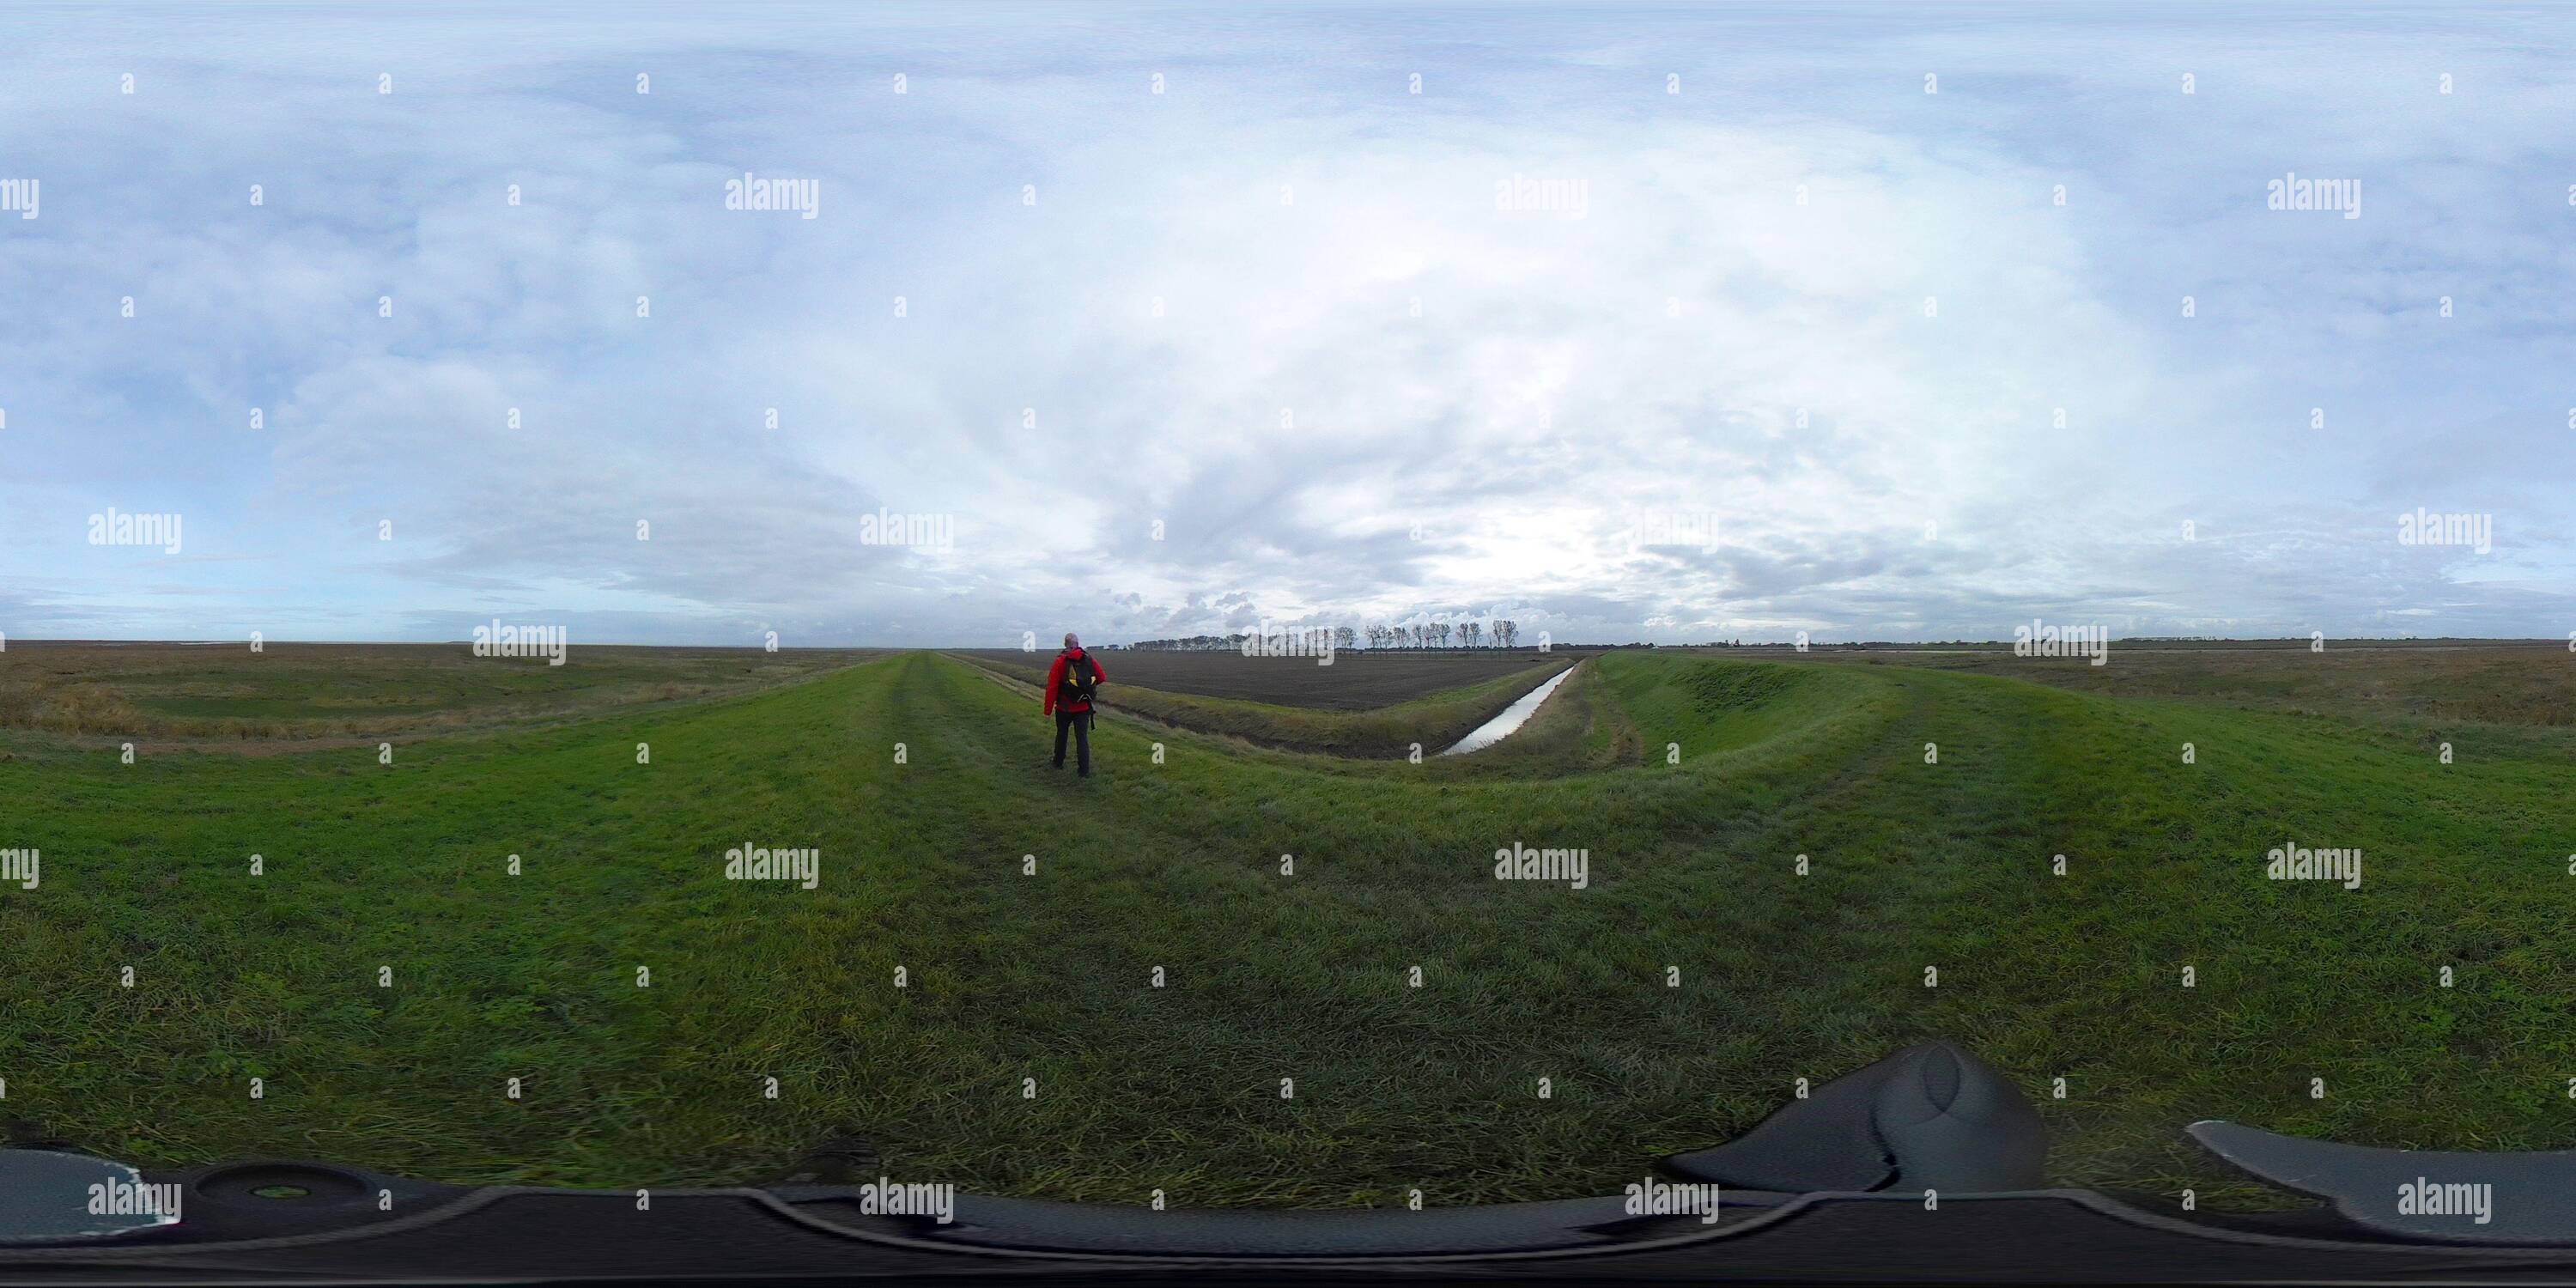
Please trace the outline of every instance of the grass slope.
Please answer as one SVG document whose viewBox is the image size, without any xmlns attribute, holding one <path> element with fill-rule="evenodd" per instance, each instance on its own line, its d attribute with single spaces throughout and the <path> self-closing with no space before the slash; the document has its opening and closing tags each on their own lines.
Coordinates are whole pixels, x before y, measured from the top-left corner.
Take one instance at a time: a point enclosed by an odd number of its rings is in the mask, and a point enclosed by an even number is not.
<svg viewBox="0 0 2576 1288">
<path fill-rule="evenodd" d="M 339 1159 L 447 1180 L 660 1185 L 754 1179 L 833 1129 L 877 1139 L 895 1174 L 1057 1198 L 1314 1205 L 1557 1197 L 1616 1189 L 1655 1155 L 1721 1140 L 1778 1107 L 1797 1077 L 1821 1082 L 1928 1034 L 1966 1042 L 2042 1098 L 2067 1183 L 2247 1193 L 2180 1139 L 2181 1124 L 2212 1115 L 2374 1144 L 2522 1150 L 2576 1145 L 2576 1031 L 2567 1026 L 2571 744 L 2554 731 L 2460 732 L 2447 768 L 2419 732 L 1894 667 L 1791 667 L 1616 652 L 1561 690 L 1564 760 L 1421 766 L 1291 755 L 1112 717 L 1088 783 L 1044 769 L 1049 730 L 1025 697 L 948 658 L 907 654 L 760 696 L 611 714 L 579 725 L 401 745 L 391 768 L 353 751 L 258 758 L 36 751 L 0 763 L 6 844 L 44 847 L 42 888 L 0 890 L 0 1063 L 9 1114 L 142 1161 L 275 1154 Z M 2362 889 L 2264 881 L 2261 853 L 2286 841 L 2366 849 Z M 721 851 L 744 841 L 822 848 L 820 889 L 723 881 Z M 1591 888 L 1492 880 L 1492 852 L 1515 843 L 1588 849 Z M 1583 770 L 1603 748 L 1627 745 L 1643 763 Z"/>
</svg>

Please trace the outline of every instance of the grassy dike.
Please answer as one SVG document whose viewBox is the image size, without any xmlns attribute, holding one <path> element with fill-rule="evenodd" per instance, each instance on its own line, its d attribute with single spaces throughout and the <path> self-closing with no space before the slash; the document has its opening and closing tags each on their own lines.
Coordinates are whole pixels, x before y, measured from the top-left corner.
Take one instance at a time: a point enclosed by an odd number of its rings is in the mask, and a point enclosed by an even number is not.
<svg viewBox="0 0 2576 1288">
<path fill-rule="evenodd" d="M 445 1180 L 664 1185 L 758 1179 L 831 1130 L 869 1135 L 896 1175 L 1053 1198 L 1310 1205 L 1558 1197 L 1616 1189 L 1656 1154 L 1712 1143 L 1776 1109 L 1798 1076 L 1821 1081 L 1929 1034 L 1966 1042 L 2043 1099 L 2066 1183 L 2248 1193 L 2178 1135 L 2201 1116 L 2384 1145 L 2531 1150 L 2576 1145 L 2575 953 L 2568 948 L 2576 810 L 2564 789 L 2576 741 L 2557 731 L 2459 729 L 2448 768 L 2418 731 L 1893 667 L 1802 667 L 1615 652 L 1541 714 L 1569 754 L 1428 767 L 1296 755 L 1114 717 L 1100 725 L 1091 781 L 1045 769 L 1051 730 L 1024 696 L 949 658 L 904 654 L 767 694 L 614 714 L 561 728 L 402 742 L 389 769 L 369 751 L 143 758 L 18 742 L 0 768 L 0 845 L 42 847 L 42 887 L 0 890 L 0 1114 L 144 1162 L 268 1154 L 328 1158 Z M 2262 852 L 2286 842 L 2365 849 L 2362 888 L 2263 880 Z M 820 888 L 725 882 L 723 850 L 742 843 L 820 846 Z M 1589 850 L 1589 889 L 1492 879 L 1492 851 L 1515 843 Z"/>
</svg>

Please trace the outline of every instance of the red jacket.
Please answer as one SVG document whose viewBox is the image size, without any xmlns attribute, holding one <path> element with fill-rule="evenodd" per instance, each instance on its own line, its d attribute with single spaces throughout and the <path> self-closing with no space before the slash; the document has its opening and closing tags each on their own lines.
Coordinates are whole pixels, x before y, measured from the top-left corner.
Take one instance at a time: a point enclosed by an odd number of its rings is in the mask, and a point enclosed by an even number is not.
<svg viewBox="0 0 2576 1288">
<path fill-rule="evenodd" d="M 1071 658 L 1089 656 L 1082 650 L 1078 648 L 1057 654 L 1050 667 L 1044 687 L 1044 714 L 1053 714 L 1056 708 L 1057 696 Z M 1092 703 L 1078 699 L 1066 706 L 1066 711 L 1077 714 L 1092 711 Z M 1096 658 L 1091 658 L 1095 681 L 1105 681 L 1105 668 L 1100 667 Z"/>
</svg>

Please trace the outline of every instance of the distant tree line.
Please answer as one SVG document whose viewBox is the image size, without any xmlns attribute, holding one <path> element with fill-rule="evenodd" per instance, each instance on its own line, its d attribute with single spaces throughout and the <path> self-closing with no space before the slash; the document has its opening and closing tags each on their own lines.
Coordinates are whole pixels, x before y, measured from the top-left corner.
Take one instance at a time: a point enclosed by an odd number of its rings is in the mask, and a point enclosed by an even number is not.
<svg viewBox="0 0 2576 1288">
<path fill-rule="evenodd" d="M 1489 624 L 1473 620 L 1456 622 L 1436 621 L 1408 624 L 1383 624 L 1366 627 L 1368 646 L 1373 649 L 1415 649 L 1451 647 L 1454 639 L 1456 647 L 1513 647 L 1517 639 L 1517 623 L 1508 619 L 1493 619 Z"/>
<path fill-rule="evenodd" d="M 1488 623 L 1475 620 L 1369 625 L 1363 632 L 1347 626 L 1329 627 L 1333 649 L 1345 650 L 1357 648 L 1363 635 L 1368 649 L 1438 649 L 1454 647 L 1515 647 L 1519 635 L 1516 621 L 1495 618 Z M 1241 651 L 1253 634 L 1240 632 L 1224 635 L 1201 635 L 1164 639 L 1139 640 L 1126 645 L 1129 649 L 1171 651 Z M 1312 628 L 1317 633 L 1327 628 Z"/>
</svg>

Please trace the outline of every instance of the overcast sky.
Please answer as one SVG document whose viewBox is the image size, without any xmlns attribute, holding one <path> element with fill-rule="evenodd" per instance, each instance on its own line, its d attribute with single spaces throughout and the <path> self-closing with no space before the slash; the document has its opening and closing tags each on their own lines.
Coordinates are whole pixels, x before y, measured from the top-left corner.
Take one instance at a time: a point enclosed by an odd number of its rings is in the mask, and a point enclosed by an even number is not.
<svg viewBox="0 0 2576 1288">
<path fill-rule="evenodd" d="M 561 623 L 581 642 L 1009 645 L 1074 629 L 1099 642 L 1275 625 L 1506 616 L 1562 640 L 2003 638 L 2032 617 L 2132 634 L 2568 636 L 2576 616 L 2576 13 L 2494 9 L 1980 7 L 1231 9 L 613 7 L 492 8 L 10 13 L 0 51 L 1 181 L 0 312 L 0 632 L 26 637 L 462 639 L 476 622 Z M 728 208 L 744 177 L 792 181 L 812 212 Z M 2469 543 L 2409 543 L 2399 518 L 2422 509 Z M 2348 209 L 2272 209 L 2293 175 Z M 151 529 L 120 532 L 110 515 L 178 516 L 177 553 Z"/>
</svg>

